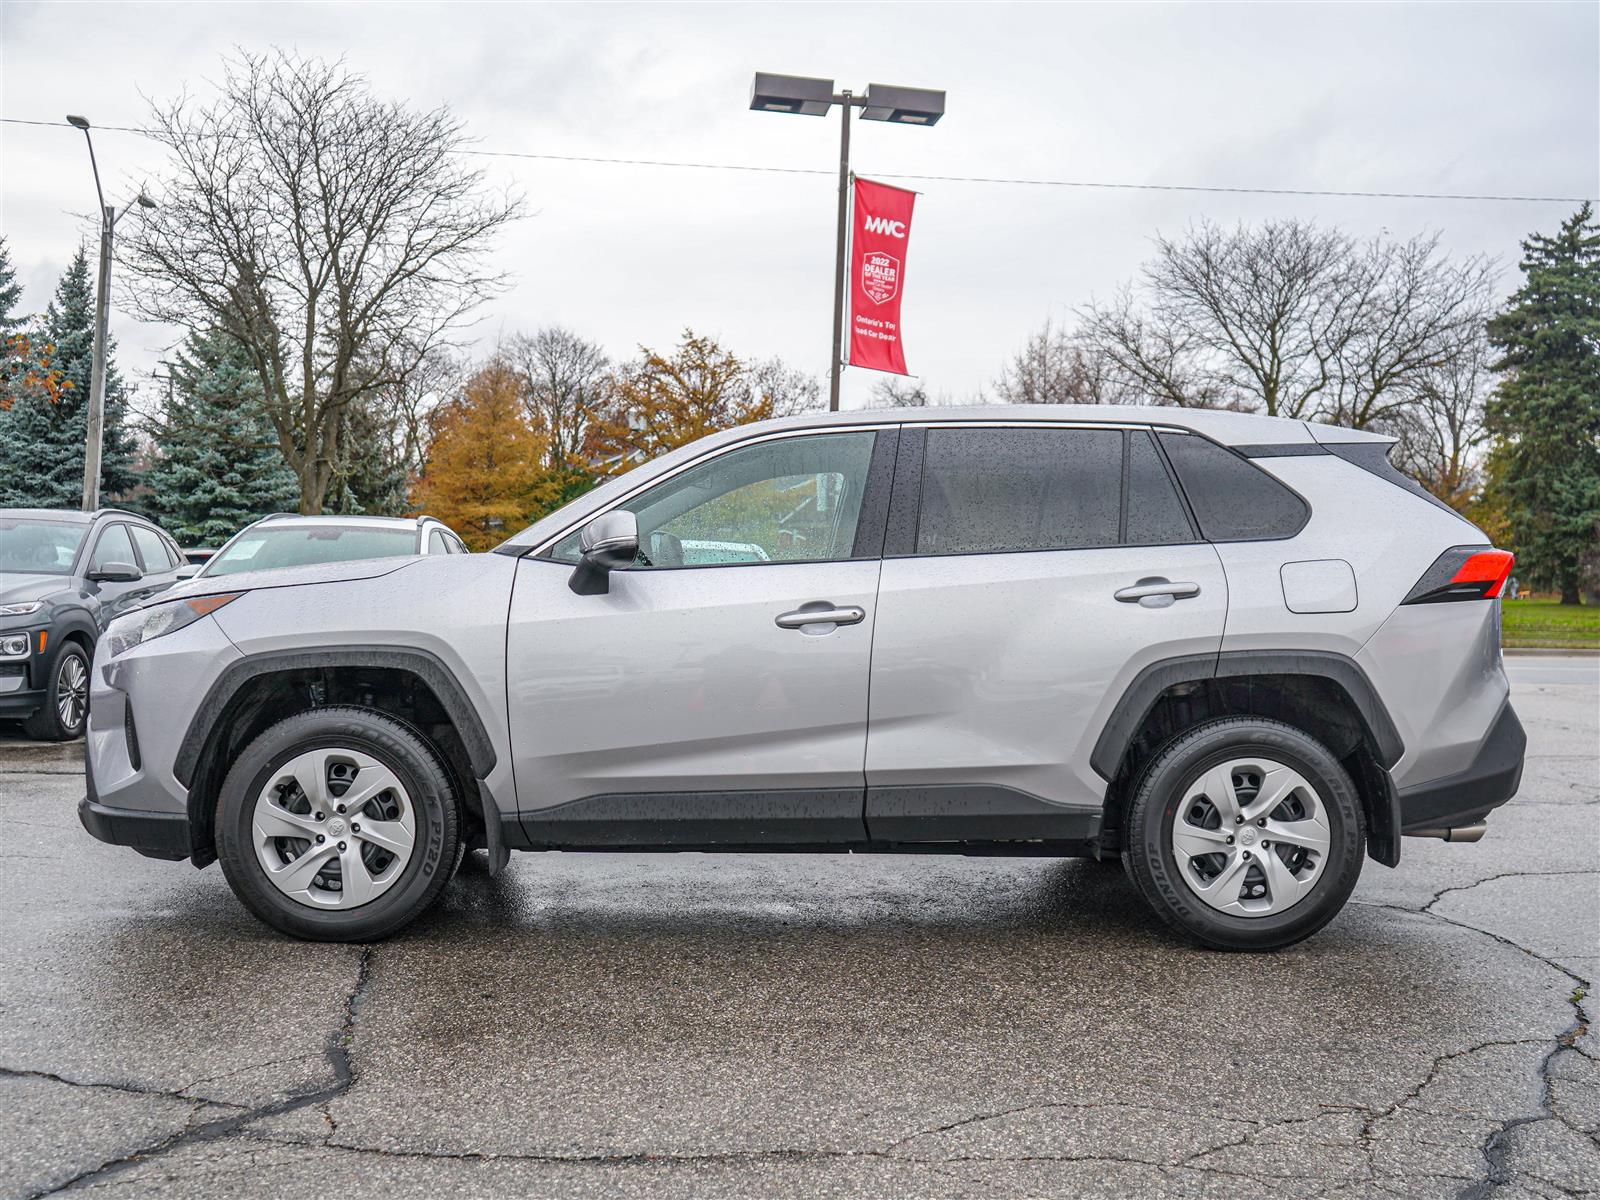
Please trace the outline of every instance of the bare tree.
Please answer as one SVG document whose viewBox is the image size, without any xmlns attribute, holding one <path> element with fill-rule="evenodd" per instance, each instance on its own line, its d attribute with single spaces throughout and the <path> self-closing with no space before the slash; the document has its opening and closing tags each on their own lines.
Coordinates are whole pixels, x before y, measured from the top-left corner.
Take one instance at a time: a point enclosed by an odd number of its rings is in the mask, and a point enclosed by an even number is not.
<svg viewBox="0 0 1600 1200">
<path fill-rule="evenodd" d="M 1140 290 L 1148 302 L 1141 304 L 1133 289 L 1124 290 L 1109 307 L 1091 306 L 1082 312 L 1084 336 L 1119 367 L 1129 383 L 1159 402 L 1188 406 L 1239 408 L 1292 417 L 1310 416 L 1328 386 L 1333 360 L 1351 336 L 1364 281 L 1352 276 L 1353 244 L 1345 234 L 1291 219 L 1229 230 L 1201 220 L 1180 239 L 1155 238 L 1156 256 L 1141 271 Z"/>
<path fill-rule="evenodd" d="M 1314 413 L 1319 419 L 1356 428 L 1377 427 L 1400 420 L 1408 410 L 1431 403 L 1426 392 L 1437 398 L 1443 376 L 1459 376 L 1463 368 L 1471 373 L 1493 303 L 1494 263 L 1480 256 L 1453 263 L 1440 254 L 1437 234 L 1395 243 L 1375 239 L 1359 249 L 1346 272 L 1355 307 L 1346 335 L 1334 351 L 1328 387 Z"/>
<path fill-rule="evenodd" d="M 1394 461 L 1436 496 L 1462 511 L 1474 500 L 1481 481 L 1479 453 L 1489 437 L 1483 421 L 1483 405 L 1492 383 L 1488 367 L 1491 353 L 1484 335 L 1482 324 L 1467 331 L 1451 353 L 1421 375 L 1411 389 L 1415 400 L 1389 415 L 1380 427 L 1400 438 Z"/>
<path fill-rule="evenodd" d="M 462 125 L 445 110 L 418 111 L 374 97 L 363 77 L 334 64 L 278 50 L 262 55 L 241 54 L 228 64 L 216 97 L 207 105 L 182 97 L 168 105 L 152 104 L 152 135 L 168 147 L 175 167 L 161 189 L 162 201 L 122 244 L 135 305 L 149 318 L 190 326 L 221 325 L 244 347 L 255 365 L 281 451 L 300 479 L 302 512 L 317 513 L 340 464 L 344 409 L 380 390 L 397 386 L 502 280 L 486 259 L 493 233 L 519 213 L 515 197 L 489 195 L 482 172 L 465 164 Z"/>
<path fill-rule="evenodd" d="M 1131 402 L 1137 393 L 1129 393 L 1122 368 L 1090 340 L 1067 333 L 1047 320 L 1005 367 L 994 385 L 999 402 L 1013 404 L 1099 404 Z"/>
<path fill-rule="evenodd" d="M 886 377 L 875 382 L 870 390 L 871 407 L 885 408 L 926 407 L 933 403 L 924 382 L 908 378 Z"/>
<path fill-rule="evenodd" d="M 818 378 L 799 369 L 791 367 L 779 357 L 753 362 L 748 368 L 751 385 L 759 396 L 766 398 L 770 402 L 773 417 L 786 417 L 823 407 L 821 384 Z"/>
<path fill-rule="evenodd" d="M 548 439 L 548 464 L 551 470 L 563 470 L 580 461 L 584 440 L 594 414 L 604 408 L 613 384 L 610 358 L 600 346 L 561 326 L 548 326 L 531 335 L 516 335 L 503 350 L 521 377 L 525 407 L 534 427 Z"/>
</svg>

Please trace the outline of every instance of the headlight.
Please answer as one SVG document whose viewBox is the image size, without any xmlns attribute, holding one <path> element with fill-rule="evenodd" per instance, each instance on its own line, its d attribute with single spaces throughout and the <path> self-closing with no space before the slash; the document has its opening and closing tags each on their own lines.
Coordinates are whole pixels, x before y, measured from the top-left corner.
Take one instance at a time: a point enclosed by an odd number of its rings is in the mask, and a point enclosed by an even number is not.
<svg viewBox="0 0 1600 1200">
<path fill-rule="evenodd" d="M 30 640 L 27 634 L 0 636 L 0 659 L 8 659 L 23 658 L 28 655 L 30 647 Z"/>
<path fill-rule="evenodd" d="M 231 593 L 162 603 L 128 613 L 112 621 L 104 635 L 109 656 L 114 657 L 153 639 L 183 628 L 236 599 L 245 593 Z"/>
<path fill-rule="evenodd" d="M 30 602 L 0 605 L 0 617 L 31 615 L 39 611 L 44 605 L 42 601 Z"/>
</svg>

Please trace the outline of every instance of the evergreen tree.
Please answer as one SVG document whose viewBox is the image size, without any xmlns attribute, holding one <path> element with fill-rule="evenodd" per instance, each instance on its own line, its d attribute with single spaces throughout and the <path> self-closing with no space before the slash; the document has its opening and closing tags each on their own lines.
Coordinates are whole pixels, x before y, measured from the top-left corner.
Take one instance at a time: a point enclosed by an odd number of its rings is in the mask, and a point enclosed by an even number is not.
<svg viewBox="0 0 1600 1200">
<path fill-rule="evenodd" d="M 50 366 L 59 376 L 59 389 L 30 388 L 13 398 L 0 441 L 0 506 L 75 508 L 82 503 L 87 410 L 91 390 L 94 332 L 94 299 L 86 253 L 80 248 L 58 286 L 54 297 L 30 339 L 35 346 L 50 348 Z M 111 359 L 115 343 L 107 346 L 106 403 L 103 429 L 101 493 L 108 498 L 131 490 L 137 482 L 133 464 L 136 447 L 126 422 L 127 397 Z"/>
<path fill-rule="evenodd" d="M 25 320 L 17 311 L 21 296 L 21 285 L 16 282 L 14 269 L 10 261 L 8 244 L 4 236 L 0 234 L 0 338 L 17 333 Z"/>
<path fill-rule="evenodd" d="M 142 481 L 152 490 L 144 506 L 181 544 L 216 547 L 250 521 L 271 512 L 298 508 L 299 481 L 282 456 L 273 428 L 264 416 L 259 378 L 239 344 L 219 329 L 190 335 L 172 367 L 172 393 L 160 417 L 152 424 L 153 460 Z"/>
<path fill-rule="evenodd" d="M 1492 368 L 1503 375 L 1487 410 L 1488 425 L 1498 440 L 1494 455 L 1504 511 L 1523 574 L 1560 592 L 1562 604 L 1578 604 L 1586 564 L 1593 560 L 1600 535 L 1600 226 L 1594 222 L 1592 205 L 1587 202 L 1551 236 L 1535 234 L 1522 243 L 1524 281 L 1501 314 L 1489 321 L 1489 338 L 1502 355 Z"/>
</svg>

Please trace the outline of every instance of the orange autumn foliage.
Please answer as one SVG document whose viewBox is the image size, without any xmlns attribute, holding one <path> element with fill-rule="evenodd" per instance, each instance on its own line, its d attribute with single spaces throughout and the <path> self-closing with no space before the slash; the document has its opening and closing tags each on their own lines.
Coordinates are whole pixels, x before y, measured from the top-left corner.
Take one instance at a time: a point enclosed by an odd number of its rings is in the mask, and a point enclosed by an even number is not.
<svg viewBox="0 0 1600 1200">
<path fill-rule="evenodd" d="M 548 441 L 527 422 L 517 373 L 505 361 L 493 360 L 467 381 L 460 395 L 440 405 L 431 415 L 431 436 L 424 469 L 412 491 L 413 506 L 450 524 L 473 551 L 489 549 L 526 524 L 530 512 L 548 500 L 542 493 L 551 486 L 545 474 Z"/>
</svg>

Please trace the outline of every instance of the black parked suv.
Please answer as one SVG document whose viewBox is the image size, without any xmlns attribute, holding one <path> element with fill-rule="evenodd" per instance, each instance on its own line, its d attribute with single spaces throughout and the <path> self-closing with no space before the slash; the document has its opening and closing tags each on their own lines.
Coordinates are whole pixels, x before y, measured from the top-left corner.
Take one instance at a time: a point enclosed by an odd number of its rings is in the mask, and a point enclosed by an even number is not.
<svg viewBox="0 0 1600 1200">
<path fill-rule="evenodd" d="M 38 509 L 0 509 L 0 719 L 21 719 L 29 736 L 62 741 L 82 735 L 87 717 L 90 664 L 99 635 L 114 617 L 175 582 L 185 558 L 171 538 L 148 520 L 123 510 L 103 509 L 92 513 Z"/>
</svg>

